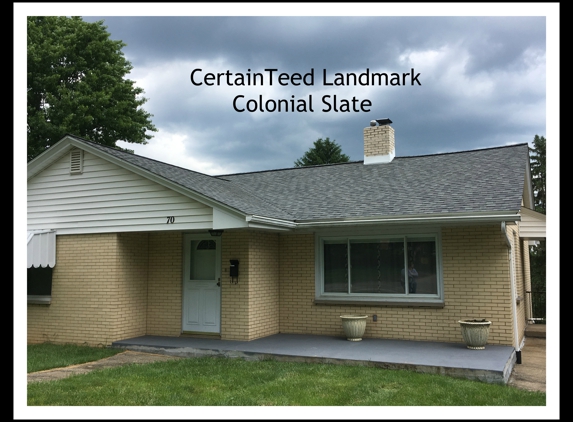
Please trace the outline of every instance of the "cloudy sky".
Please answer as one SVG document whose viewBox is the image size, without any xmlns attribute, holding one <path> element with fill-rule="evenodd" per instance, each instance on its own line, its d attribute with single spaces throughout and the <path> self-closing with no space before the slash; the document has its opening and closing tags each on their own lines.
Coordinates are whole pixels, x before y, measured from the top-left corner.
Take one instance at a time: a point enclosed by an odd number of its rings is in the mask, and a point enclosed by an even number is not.
<svg viewBox="0 0 573 422">
<path fill-rule="evenodd" d="M 144 106 L 158 130 L 147 145 L 117 143 L 142 155 L 212 175 L 290 167 L 320 138 L 335 140 L 352 160 L 363 160 L 362 130 L 373 119 L 390 117 L 396 132 L 396 156 L 428 154 L 531 142 L 535 134 L 547 136 L 547 97 L 548 69 L 546 48 L 549 25 L 542 9 L 536 16 L 384 16 L 381 5 L 361 5 L 347 10 L 362 16 L 175 16 L 157 16 L 170 11 L 141 5 L 139 12 L 151 16 L 116 16 L 122 11 L 104 6 L 73 9 L 90 22 L 103 20 L 112 39 L 125 42 L 123 52 L 134 67 L 129 77 L 143 88 L 148 101 Z M 387 73 L 389 82 L 372 80 L 366 86 L 367 73 Z M 224 73 L 218 85 L 207 85 L 206 75 Z M 247 75 L 262 74 L 262 81 L 248 85 Z M 279 82 L 281 72 L 290 77 L 302 76 L 303 80 Z M 281 100 L 286 100 L 288 110 L 271 110 Z M 236 85 L 236 77 L 243 75 L 246 86 Z M 484 10 L 490 15 L 499 14 L 503 9 Z M 248 111 L 253 107 L 258 109 L 261 98 L 265 110 Z M 346 74 L 355 74 L 358 80 L 346 80 Z M 345 76 L 340 86 L 338 74 Z M 221 11 L 206 9 L 205 13 Z"/>
<path fill-rule="evenodd" d="M 143 88 L 148 101 L 144 108 L 151 113 L 158 131 L 147 146 L 122 144 L 139 154 L 210 174 L 231 173 L 289 167 L 320 138 L 328 137 L 337 141 L 352 160 L 363 160 L 362 130 L 372 119 L 389 117 L 396 132 L 396 154 L 400 156 L 426 154 L 530 142 L 535 134 L 546 135 L 546 21 L 545 17 L 255 17 L 115 17 L 103 16 L 85 16 L 86 21 L 104 20 L 112 39 L 125 41 L 124 53 L 134 66 L 130 78 Z M 246 77 L 249 72 L 263 74 L 262 83 L 238 86 L 234 83 L 239 73 Z M 389 81 L 362 86 L 360 82 L 368 81 L 367 72 L 389 74 Z M 279 83 L 279 73 L 307 75 L 307 85 L 301 81 Z M 344 80 L 345 86 L 334 85 L 337 73 L 363 75 L 361 80 Z M 207 86 L 204 79 L 208 73 L 225 73 L 218 85 Z M 287 100 L 287 111 L 272 111 L 279 100 Z M 335 111 L 335 97 L 341 111 Z M 342 111 L 347 103 L 350 111 Z M 264 111 L 260 111 L 261 97 Z"/>
</svg>

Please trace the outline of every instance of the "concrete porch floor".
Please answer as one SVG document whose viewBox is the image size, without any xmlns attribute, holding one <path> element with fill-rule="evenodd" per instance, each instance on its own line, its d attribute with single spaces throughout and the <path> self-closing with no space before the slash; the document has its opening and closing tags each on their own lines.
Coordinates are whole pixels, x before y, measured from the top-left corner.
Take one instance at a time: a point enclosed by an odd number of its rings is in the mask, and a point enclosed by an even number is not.
<svg viewBox="0 0 573 422">
<path fill-rule="evenodd" d="M 143 352 L 156 353 L 182 357 L 213 356 L 233 357 L 254 360 L 270 358 L 287 361 L 369 365 L 389 369 L 406 369 L 424 373 L 439 374 L 484 381 L 492 383 L 507 383 L 516 361 L 515 349 L 510 346 L 489 345 L 483 350 L 470 350 L 462 343 L 446 343 L 365 338 L 361 341 L 352 342 L 340 337 L 288 334 L 277 334 L 251 341 L 234 341 L 206 338 L 180 337 L 144 336 L 113 342 L 111 347 Z"/>
</svg>

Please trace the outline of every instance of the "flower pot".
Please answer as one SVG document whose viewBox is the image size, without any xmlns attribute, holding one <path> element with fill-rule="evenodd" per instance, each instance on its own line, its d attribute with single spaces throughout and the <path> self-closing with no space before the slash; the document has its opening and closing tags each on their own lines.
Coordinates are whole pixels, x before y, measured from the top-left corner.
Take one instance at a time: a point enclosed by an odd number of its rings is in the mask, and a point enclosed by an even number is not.
<svg viewBox="0 0 573 422">
<path fill-rule="evenodd" d="M 484 349 L 488 338 L 491 321 L 484 320 L 477 320 L 462 320 L 458 321 L 460 325 L 463 339 L 468 349 Z"/>
<path fill-rule="evenodd" d="M 345 335 L 349 341 L 361 341 L 365 331 L 367 315 L 342 315 L 340 317 L 342 321 L 342 325 Z"/>
</svg>

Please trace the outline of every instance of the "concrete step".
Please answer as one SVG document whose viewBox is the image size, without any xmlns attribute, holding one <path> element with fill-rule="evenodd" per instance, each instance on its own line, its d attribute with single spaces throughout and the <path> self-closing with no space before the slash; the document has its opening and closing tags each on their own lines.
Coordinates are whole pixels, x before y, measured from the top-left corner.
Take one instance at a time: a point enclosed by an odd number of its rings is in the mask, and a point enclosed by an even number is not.
<svg viewBox="0 0 573 422">
<path fill-rule="evenodd" d="M 525 333 L 526 337 L 546 338 L 546 324 L 528 324 L 526 328 Z"/>
</svg>

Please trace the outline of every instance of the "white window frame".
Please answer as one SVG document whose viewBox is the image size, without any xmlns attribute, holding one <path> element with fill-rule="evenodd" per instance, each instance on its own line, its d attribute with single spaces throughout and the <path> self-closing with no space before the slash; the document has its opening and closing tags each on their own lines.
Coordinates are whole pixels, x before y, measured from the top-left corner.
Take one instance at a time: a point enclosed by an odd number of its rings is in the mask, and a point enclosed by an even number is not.
<svg viewBox="0 0 573 422">
<path fill-rule="evenodd" d="M 444 303 L 443 284 L 441 232 L 437 230 L 420 230 L 416 231 L 402 230 L 377 234 L 349 233 L 317 233 L 315 237 L 315 303 L 334 304 L 379 305 L 387 304 L 394 306 L 402 305 L 407 306 L 434 306 L 443 307 Z M 373 239 L 380 240 L 401 238 L 405 240 L 409 238 L 433 238 L 436 246 L 437 294 L 411 294 L 406 292 L 402 294 L 374 293 L 358 293 L 324 292 L 324 242 L 345 240 L 349 242 L 356 240 L 368 240 Z"/>
</svg>

